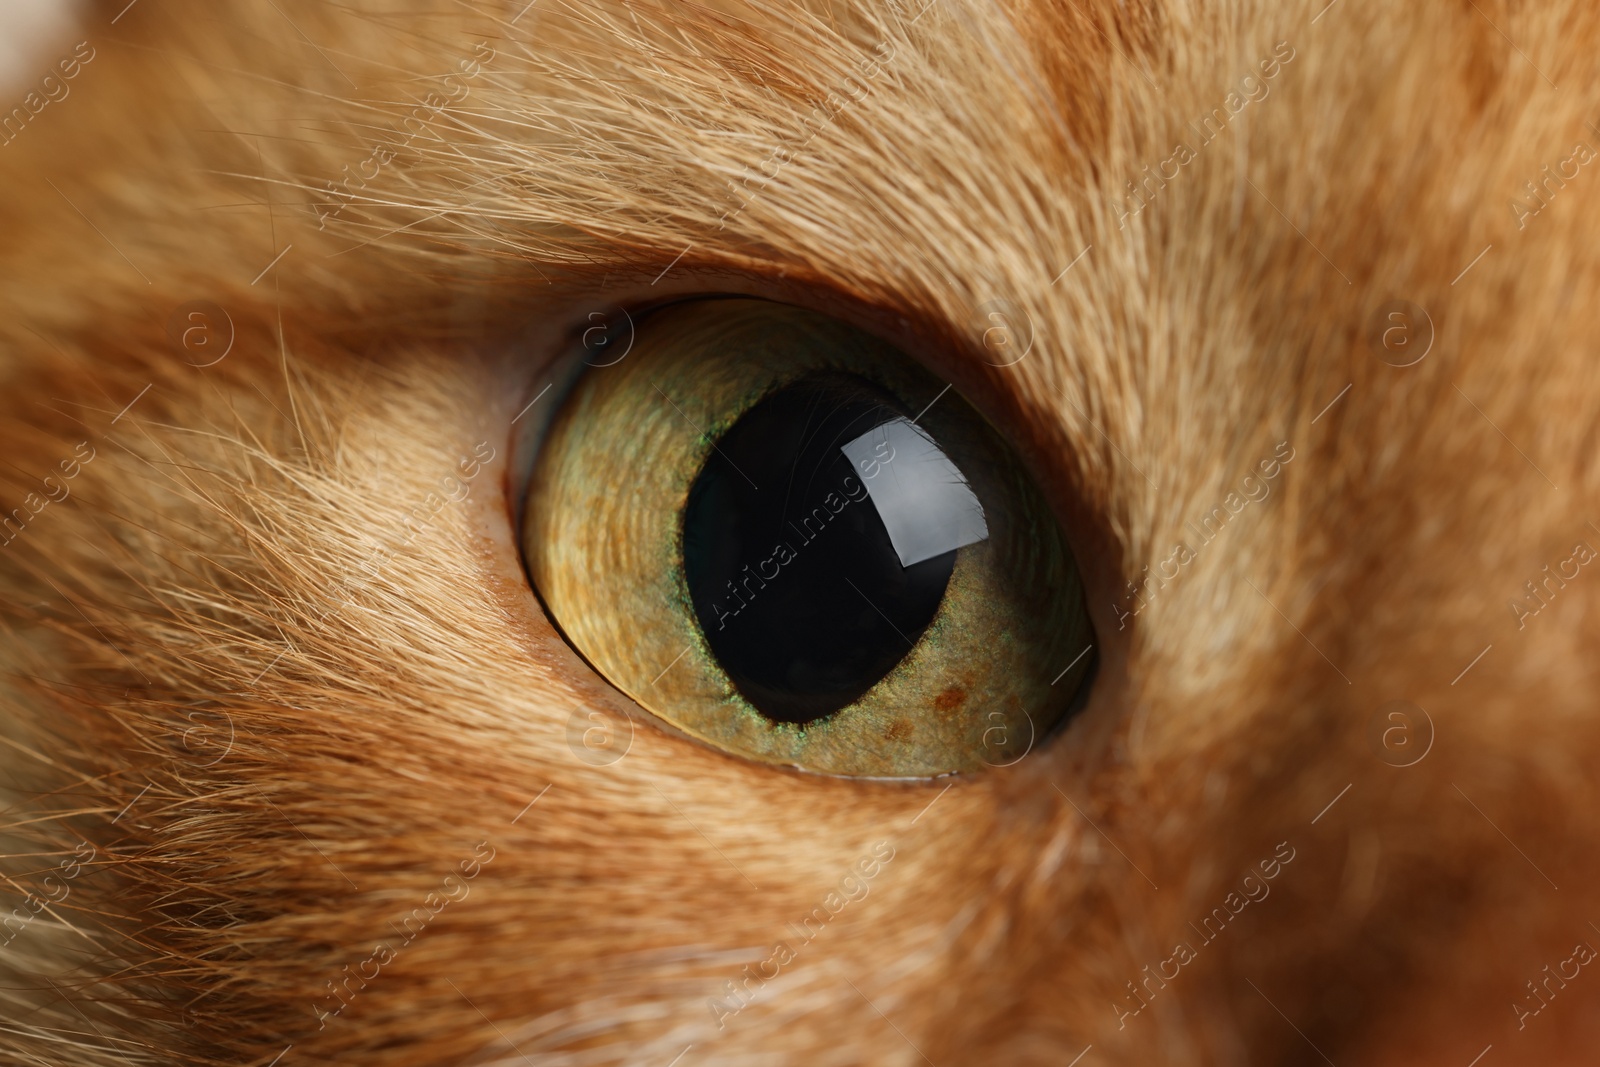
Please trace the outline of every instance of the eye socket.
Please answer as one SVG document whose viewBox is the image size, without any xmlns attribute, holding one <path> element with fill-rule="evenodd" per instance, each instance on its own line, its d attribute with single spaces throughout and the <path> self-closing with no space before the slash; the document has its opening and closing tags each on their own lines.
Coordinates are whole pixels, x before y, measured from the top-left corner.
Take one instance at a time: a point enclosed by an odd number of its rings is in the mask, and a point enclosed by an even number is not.
<svg viewBox="0 0 1600 1067">
<path fill-rule="evenodd" d="M 523 551 L 534 584 L 566 640 L 614 685 L 675 728 L 735 755 L 839 776 L 922 777 L 1013 763 L 1064 716 L 1091 666 L 1093 636 L 1075 563 L 1047 504 L 1006 443 L 966 402 L 889 344 L 853 327 L 800 308 L 731 298 L 671 306 L 642 320 L 628 359 L 581 376 L 552 422 L 534 463 L 523 524 Z"/>
</svg>

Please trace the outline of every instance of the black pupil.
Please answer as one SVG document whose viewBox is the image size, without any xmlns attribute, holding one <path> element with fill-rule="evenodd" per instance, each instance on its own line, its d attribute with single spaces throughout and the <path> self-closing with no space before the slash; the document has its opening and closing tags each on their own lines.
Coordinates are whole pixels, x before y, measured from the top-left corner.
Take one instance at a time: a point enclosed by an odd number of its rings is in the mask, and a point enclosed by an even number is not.
<svg viewBox="0 0 1600 1067">
<path fill-rule="evenodd" d="M 897 665 L 912 648 L 937 611 L 956 561 L 953 550 L 904 568 L 861 477 L 841 448 L 853 439 L 901 415 L 870 383 L 848 379 L 795 384 L 755 404 L 717 443 L 688 494 L 683 537 L 686 581 L 700 625 L 717 659 L 743 697 L 773 721 L 801 724 L 822 718 L 854 702 Z"/>
</svg>

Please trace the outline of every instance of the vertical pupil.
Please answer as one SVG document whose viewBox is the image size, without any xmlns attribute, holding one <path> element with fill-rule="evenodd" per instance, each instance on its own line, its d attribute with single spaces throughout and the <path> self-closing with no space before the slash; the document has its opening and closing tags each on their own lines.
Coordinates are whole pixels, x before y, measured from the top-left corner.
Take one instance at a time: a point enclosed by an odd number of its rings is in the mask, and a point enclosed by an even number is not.
<svg viewBox="0 0 1600 1067">
<path fill-rule="evenodd" d="M 954 549 L 904 567 L 861 475 L 840 449 L 866 432 L 903 415 L 874 386 L 857 378 L 800 382 L 758 402 L 719 439 L 689 492 L 683 528 L 685 578 L 700 626 L 720 664 L 742 696 L 773 721 L 802 724 L 822 718 L 856 701 L 908 654 L 937 612 L 956 560 Z"/>
</svg>

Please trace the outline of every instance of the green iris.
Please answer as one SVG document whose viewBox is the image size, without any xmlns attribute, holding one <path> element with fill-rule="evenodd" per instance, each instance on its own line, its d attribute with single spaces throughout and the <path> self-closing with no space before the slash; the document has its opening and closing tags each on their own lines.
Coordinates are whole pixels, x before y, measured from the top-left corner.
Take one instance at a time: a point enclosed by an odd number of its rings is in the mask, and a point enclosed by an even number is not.
<svg viewBox="0 0 1600 1067">
<path fill-rule="evenodd" d="M 851 326 L 801 309 L 752 300 L 708 300 L 669 307 L 644 319 L 628 359 L 580 377 L 539 447 L 524 520 L 523 549 L 535 584 L 563 634 L 612 684 L 679 730 L 737 756 L 841 776 L 922 777 L 1012 763 L 1065 715 L 1094 658 L 1082 654 L 1094 641 L 1075 564 L 1045 500 L 1004 441 L 973 409 L 892 346 Z"/>
</svg>

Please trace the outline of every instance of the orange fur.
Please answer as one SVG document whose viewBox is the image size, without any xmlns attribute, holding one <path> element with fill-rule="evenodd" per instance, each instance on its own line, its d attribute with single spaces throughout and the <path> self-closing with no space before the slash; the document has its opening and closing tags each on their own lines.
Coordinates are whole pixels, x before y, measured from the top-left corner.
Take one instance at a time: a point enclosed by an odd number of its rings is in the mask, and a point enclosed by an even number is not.
<svg viewBox="0 0 1600 1067">
<path fill-rule="evenodd" d="M 1587 140 L 1600 24 L 1585 4 L 1048 0 L 973 4 L 401 2 L 368 13 L 316 0 L 100 3 L 79 30 L 97 58 L 0 153 L 4 374 L 0 505 L 14 509 L 87 440 L 95 455 L 0 553 L 6 640 L 4 901 L 68 890 L 0 950 L 0 1049 L 15 1063 L 380 1064 L 1024 1064 L 1107 1063 L 1431 1063 L 1584 1062 L 1600 1030 L 1584 972 L 1520 1029 L 1510 1004 L 1596 930 L 1585 907 L 1595 829 L 1590 666 L 1600 582 L 1583 570 L 1522 625 L 1507 603 L 1595 530 L 1594 194 L 1582 169 L 1530 217 L 1507 204 Z M 828 311 L 902 344 L 1004 427 L 1062 513 L 1090 591 L 1103 664 L 1085 712 L 1016 767 L 938 784 L 825 780 L 748 764 L 657 729 L 585 667 L 543 616 L 515 553 L 516 417 L 591 309 L 708 291 L 769 296 Z M 1242 510 L 1129 620 L 1124 593 L 1282 441 L 1295 451 L 1269 498 Z M 710 1010 L 881 841 L 894 852 L 869 885 L 731 1018 Z M 1129 990 L 1283 841 L 1295 859 L 1135 1016 Z M 1135 215 L 1125 195 L 1282 42 L 1295 58 Z M 1438 336 L 1422 363 L 1387 366 L 1367 343 L 1376 311 L 1394 297 L 1426 307 Z M 1421 762 L 1397 769 L 1377 757 L 1368 724 L 1391 699 L 1425 707 L 1437 734 Z M 237 334 L 227 359 L 206 367 L 167 336 L 174 308 L 203 299 L 224 308 Z M 597 769 L 570 757 L 567 719 L 589 706 L 636 719 L 627 757 Z M 1029 323 L 1030 356 L 1004 369 L 985 359 L 986 306 L 999 300 Z M 435 507 L 428 495 L 482 441 L 495 450 L 464 501 Z M 373 955 L 410 918 L 416 935 L 387 963 Z"/>
</svg>

